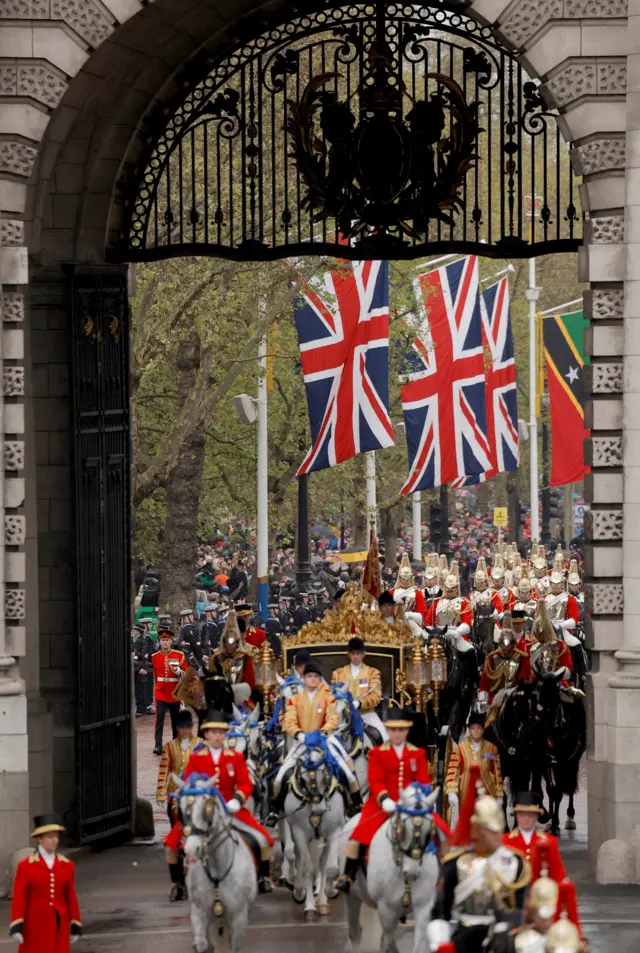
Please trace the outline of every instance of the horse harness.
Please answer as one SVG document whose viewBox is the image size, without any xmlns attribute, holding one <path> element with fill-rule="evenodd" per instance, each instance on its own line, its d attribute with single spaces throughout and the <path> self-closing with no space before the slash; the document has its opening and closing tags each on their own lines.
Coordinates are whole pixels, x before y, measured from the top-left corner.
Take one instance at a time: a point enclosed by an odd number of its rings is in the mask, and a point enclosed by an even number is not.
<svg viewBox="0 0 640 953">
<path fill-rule="evenodd" d="M 405 809 L 400 812 L 412 815 L 412 834 L 410 842 L 407 848 L 403 848 L 402 844 L 405 833 L 405 824 L 398 815 L 391 821 L 388 836 L 392 846 L 394 861 L 397 867 L 401 870 L 402 856 L 416 860 L 421 860 L 425 853 L 438 853 L 433 836 L 429 837 L 428 841 L 423 848 L 421 841 L 425 822 L 428 818 L 423 814 Z M 402 898 L 402 907 L 409 908 L 411 901 L 411 889 L 409 883 L 405 876 L 404 881 L 404 890 Z"/>
<path fill-rule="evenodd" d="M 323 815 L 313 811 L 313 805 L 319 805 L 324 799 L 329 800 L 338 788 L 338 781 L 336 777 L 331 775 L 325 762 L 311 763 L 313 764 L 299 762 L 296 766 L 290 780 L 291 790 L 302 803 L 297 810 L 301 810 L 306 804 L 312 804 L 312 812 L 308 820 L 315 831 L 315 838 L 319 838 L 319 828 Z M 305 767 L 309 783 L 307 787 L 302 781 L 298 771 L 301 766 Z M 326 793 L 321 793 L 318 784 L 318 776 L 319 772 L 323 779 L 326 789 Z"/>
<path fill-rule="evenodd" d="M 212 875 L 206 860 L 209 848 L 213 850 L 223 845 L 229 840 L 238 845 L 239 841 L 229 822 L 211 841 L 207 830 L 199 828 L 189 824 L 184 827 L 185 836 L 197 835 L 202 837 L 202 867 L 207 877 L 214 887 L 214 894 L 213 911 L 218 923 L 218 932 L 221 936 L 223 932 L 222 918 L 224 914 L 224 906 L 219 895 L 219 887 L 229 874 L 234 863 L 234 855 L 232 854 L 230 863 L 223 875 L 217 878 Z M 214 795 L 205 795 L 206 799 L 203 811 L 205 819 L 209 822 L 213 819 L 214 803 Z M 194 796 L 188 796 L 188 802 L 193 804 Z"/>
</svg>

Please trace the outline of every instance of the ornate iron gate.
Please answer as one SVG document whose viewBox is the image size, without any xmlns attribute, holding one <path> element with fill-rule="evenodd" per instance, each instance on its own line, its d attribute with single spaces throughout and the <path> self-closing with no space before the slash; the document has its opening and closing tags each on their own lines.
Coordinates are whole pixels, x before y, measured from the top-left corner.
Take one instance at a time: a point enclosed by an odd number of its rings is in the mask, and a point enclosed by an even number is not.
<svg viewBox="0 0 640 953">
<path fill-rule="evenodd" d="M 129 328 L 126 274 L 114 268 L 112 273 L 102 274 L 75 272 L 71 279 L 76 542 L 77 628 L 77 841 L 85 843 L 132 827 L 132 781 L 130 621 L 130 449 L 128 359 Z"/>
<path fill-rule="evenodd" d="M 415 258 L 440 250 L 495 257 L 519 257 L 578 248 L 581 240 L 581 218 L 569 147 L 562 141 L 554 114 L 513 56 L 485 26 L 464 15 L 458 3 L 402 4 L 384 0 L 320 6 L 317 0 L 303 0 L 288 23 L 261 9 L 259 25 L 243 22 L 240 40 L 218 57 L 199 57 L 185 67 L 176 100 L 148 116 L 141 159 L 122 184 L 128 213 L 116 259 L 151 260 L 169 256 L 203 254 L 239 259 L 265 259 L 308 254 L 331 254 L 355 258 Z"/>
</svg>

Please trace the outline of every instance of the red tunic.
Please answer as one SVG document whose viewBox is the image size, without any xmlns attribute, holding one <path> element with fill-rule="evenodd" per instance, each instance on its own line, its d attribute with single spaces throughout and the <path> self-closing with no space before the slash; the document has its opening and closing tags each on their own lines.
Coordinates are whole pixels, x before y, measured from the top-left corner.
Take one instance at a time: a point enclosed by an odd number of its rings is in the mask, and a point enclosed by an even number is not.
<svg viewBox="0 0 640 953">
<path fill-rule="evenodd" d="M 153 654 L 152 659 L 155 686 L 154 691 L 155 700 L 167 703 L 177 702 L 174 693 L 181 679 L 181 675 L 176 673 L 170 663 L 177 663 L 179 671 L 184 672 L 189 668 L 183 652 L 179 650 L 173 649 L 166 654 L 160 651 Z"/>
<path fill-rule="evenodd" d="M 566 876 L 564 865 L 561 857 L 557 838 L 538 831 L 534 832 L 528 845 L 517 827 L 512 831 L 504 834 L 503 843 L 508 847 L 520 851 L 532 865 L 531 884 L 541 875 L 542 857 L 544 856 L 545 864 L 550 878 L 559 884 Z M 542 855 L 539 848 L 544 848 Z"/>
<path fill-rule="evenodd" d="M 267 636 L 265 631 L 258 627 L 250 626 L 245 635 L 245 641 L 258 649 L 266 640 Z"/>
<path fill-rule="evenodd" d="M 424 595 L 421 590 L 415 587 L 415 600 L 413 609 L 407 611 L 413 611 L 421 614 L 421 615 L 426 625 L 427 613 L 427 607 Z M 393 597 L 396 590 L 393 588 L 389 592 Z"/>
<path fill-rule="evenodd" d="M 217 766 L 207 745 L 201 743 L 193 751 L 188 761 L 183 774 L 184 779 L 195 773 L 202 774 L 215 779 L 216 786 L 226 801 L 236 797 L 243 805 L 253 793 L 253 786 L 243 754 L 224 748 Z M 244 806 L 234 816 L 241 822 L 258 831 L 266 838 L 269 844 L 273 846 L 273 840 L 264 828 Z M 175 850 L 174 844 L 175 836 L 173 828 L 165 841 L 165 845 Z"/>
<path fill-rule="evenodd" d="M 381 808 L 382 800 L 388 797 L 397 802 L 402 790 L 415 781 L 427 785 L 430 781 L 428 766 L 424 750 L 411 744 L 405 743 L 402 759 L 399 759 L 392 745 L 388 742 L 372 749 L 369 754 L 368 769 L 368 779 L 370 794 L 364 805 L 359 822 L 350 838 L 368 847 L 377 832 L 389 817 Z M 441 819 L 437 818 L 438 826 L 443 825 Z"/>
<path fill-rule="evenodd" d="M 473 615 L 470 601 L 464 598 L 460 598 L 460 618 L 458 624 L 467 624 L 471 630 L 473 623 Z M 437 610 L 440 599 L 439 597 L 432 602 L 428 610 L 426 624 L 428 626 L 434 626 L 438 625 L 437 618 Z M 464 639 L 468 638 L 465 634 Z"/>
<path fill-rule="evenodd" d="M 531 662 L 531 647 L 537 643 L 525 643 L 527 654 L 523 657 L 518 675 L 518 681 L 532 681 L 538 676 Z M 566 667 L 571 675 L 573 671 L 573 660 L 570 649 L 565 643 L 560 640 L 555 640 L 558 650 L 558 655 L 553 670 L 556 671 L 562 667 Z M 562 685 L 568 686 L 568 679 L 562 679 Z"/>
<path fill-rule="evenodd" d="M 37 850 L 32 855 L 22 860 L 17 867 L 11 911 L 11 927 L 20 924 L 25 943 L 18 947 L 20 953 L 69 953 L 71 923 L 81 925 L 80 914 L 75 888 L 73 863 L 58 853 L 51 871 Z"/>
</svg>

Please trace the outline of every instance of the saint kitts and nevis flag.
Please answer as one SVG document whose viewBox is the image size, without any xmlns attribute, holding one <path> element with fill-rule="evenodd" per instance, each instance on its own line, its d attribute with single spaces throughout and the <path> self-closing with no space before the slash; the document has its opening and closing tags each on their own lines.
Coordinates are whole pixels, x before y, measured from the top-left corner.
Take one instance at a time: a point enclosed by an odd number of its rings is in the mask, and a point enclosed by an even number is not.
<svg viewBox="0 0 640 953">
<path fill-rule="evenodd" d="M 558 317 L 544 317 L 543 322 L 544 347 L 550 403 L 551 441 L 552 447 L 550 485 L 555 486 L 581 481 L 588 470 L 585 466 L 583 442 L 588 433 L 584 426 L 583 391 L 583 378 L 584 364 L 590 361 L 584 354 L 584 331 L 588 324 L 581 310 Z"/>
</svg>

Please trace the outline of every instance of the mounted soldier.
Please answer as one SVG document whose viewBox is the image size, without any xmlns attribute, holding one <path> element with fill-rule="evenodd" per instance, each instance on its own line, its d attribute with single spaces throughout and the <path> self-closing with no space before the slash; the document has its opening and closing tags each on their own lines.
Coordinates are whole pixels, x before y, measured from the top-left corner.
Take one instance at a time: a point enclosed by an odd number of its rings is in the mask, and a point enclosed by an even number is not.
<svg viewBox="0 0 640 953">
<path fill-rule="evenodd" d="M 210 664 L 210 669 L 219 670 L 233 690 L 234 697 L 238 706 L 248 701 L 256 686 L 255 671 L 252 658 L 254 653 L 253 647 L 245 645 L 238 625 L 238 621 L 234 610 L 230 610 L 227 617 L 219 648 L 215 651 Z"/>
<path fill-rule="evenodd" d="M 503 617 L 498 648 L 487 656 L 480 679 L 478 698 L 478 709 L 485 712 L 489 706 L 494 710 L 501 704 L 506 690 L 512 688 L 516 685 L 521 664 L 527 657 L 527 652 L 517 648 L 516 644 L 518 637 L 513 628 L 512 618 L 510 612 L 505 612 Z M 489 721 L 493 720 L 490 714 Z"/>
<path fill-rule="evenodd" d="M 425 624 L 427 617 L 427 607 L 423 593 L 416 585 L 408 554 L 403 553 L 394 588 L 389 590 L 394 599 L 396 605 L 403 605 L 406 620 L 409 624 L 414 623 L 420 628 Z"/>
<path fill-rule="evenodd" d="M 518 583 L 515 595 L 515 602 L 512 610 L 524 613 L 525 621 L 525 630 L 529 631 L 536 611 L 538 599 L 533 591 L 531 580 L 524 574 Z"/>
<path fill-rule="evenodd" d="M 461 640 L 468 642 L 472 624 L 472 609 L 470 601 L 460 595 L 460 587 L 457 563 L 452 559 L 450 573 L 445 577 L 442 597 L 434 600 L 428 610 L 426 622 L 427 626 L 449 627 L 447 634 L 457 637 L 459 648 Z M 473 648 L 469 644 L 469 649 Z"/>
<path fill-rule="evenodd" d="M 574 634 L 576 628 L 580 622 L 580 608 L 574 596 L 565 590 L 565 582 L 564 577 L 556 567 L 550 577 L 550 591 L 545 597 L 550 619 L 557 628 L 561 628 L 564 634 Z"/>
<path fill-rule="evenodd" d="M 473 589 L 470 595 L 470 600 L 475 616 L 477 611 L 484 607 L 492 609 L 491 615 L 495 618 L 502 613 L 503 609 L 502 601 L 496 589 L 491 585 L 487 571 L 485 558 L 481 556 L 478 560 L 474 580 L 474 584 Z"/>
<path fill-rule="evenodd" d="M 514 575 L 512 570 L 506 569 L 504 576 L 503 586 L 497 590 L 503 606 L 503 611 L 511 611 L 515 605 L 516 599 Z"/>
<path fill-rule="evenodd" d="M 548 569 L 546 555 L 546 551 L 544 546 L 534 547 L 531 562 L 534 574 L 531 583 L 532 591 L 537 599 L 546 596 L 549 591 L 549 584 Z"/>
<path fill-rule="evenodd" d="M 427 607 L 432 603 L 434 599 L 439 598 L 442 594 L 442 587 L 439 575 L 438 554 L 432 553 L 427 556 L 424 574 L 424 594 Z"/>
<path fill-rule="evenodd" d="M 529 643 L 528 652 L 528 659 L 523 660 L 518 677 L 519 681 L 531 681 L 549 674 L 554 673 L 567 688 L 573 669 L 573 662 L 570 650 L 564 641 L 558 639 L 550 619 L 545 599 L 541 599 L 538 604 L 532 628 L 533 642 Z"/>
</svg>

